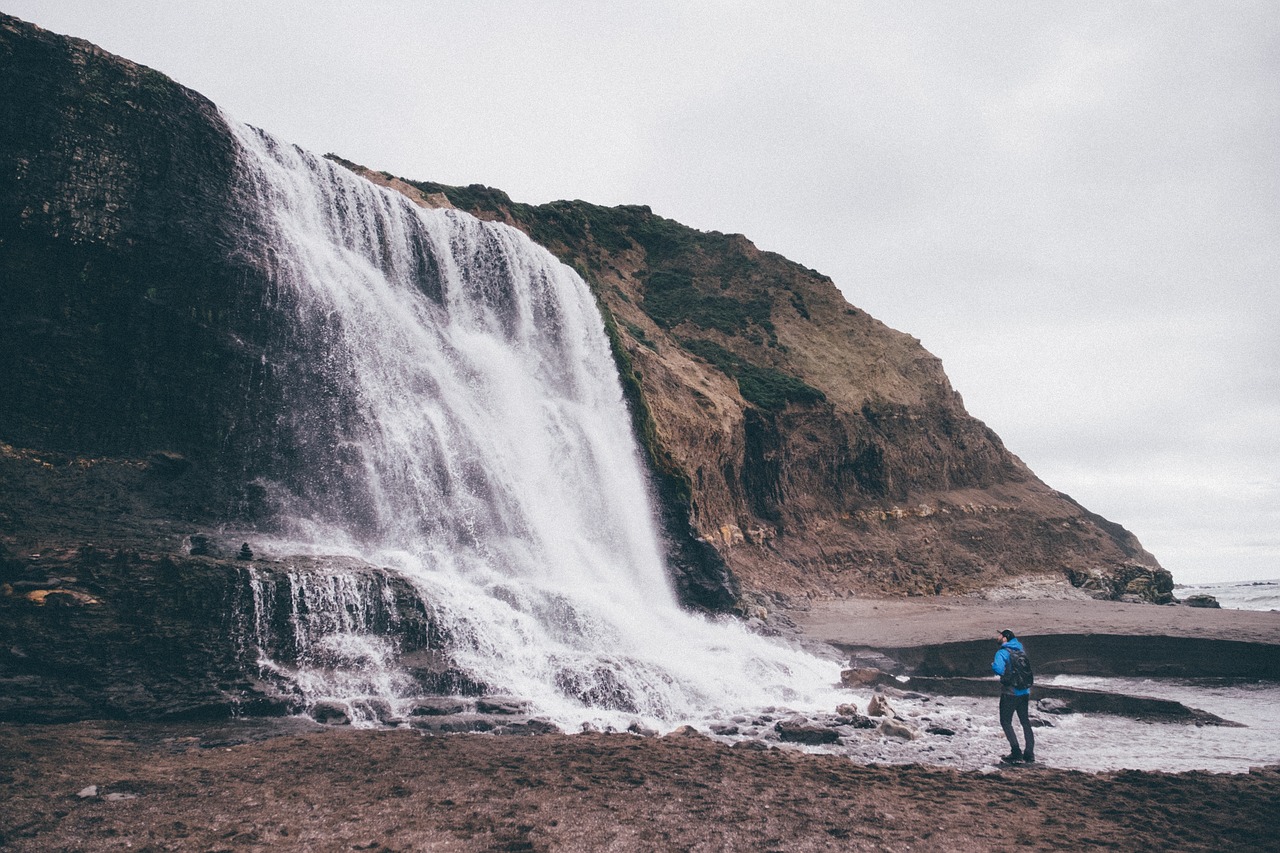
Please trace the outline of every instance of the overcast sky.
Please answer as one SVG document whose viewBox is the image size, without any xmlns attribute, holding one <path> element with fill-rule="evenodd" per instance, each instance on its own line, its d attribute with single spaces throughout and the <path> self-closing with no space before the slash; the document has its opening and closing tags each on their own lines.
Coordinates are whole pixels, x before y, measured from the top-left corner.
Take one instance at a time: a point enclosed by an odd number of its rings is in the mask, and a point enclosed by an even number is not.
<svg viewBox="0 0 1280 853">
<path fill-rule="evenodd" d="M 1134 532 L 1180 582 L 1280 577 L 1280 3 L 1262 2 L 694 2 L 430 2 L 426 0 L 109 2 L 105 0 L 0 0 L 0 8 L 55 31 L 83 37 L 204 93 L 232 115 L 305 147 L 412 178 L 496 186 L 523 202 L 579 198 L 602 204 L 639 203 L 696 228 L 744 233 L 757 244 L 831 276 L 852 303 L 915 337 L 940 358 L 971 413 L 986 422 L 1046 482 Z"/>
</svg>

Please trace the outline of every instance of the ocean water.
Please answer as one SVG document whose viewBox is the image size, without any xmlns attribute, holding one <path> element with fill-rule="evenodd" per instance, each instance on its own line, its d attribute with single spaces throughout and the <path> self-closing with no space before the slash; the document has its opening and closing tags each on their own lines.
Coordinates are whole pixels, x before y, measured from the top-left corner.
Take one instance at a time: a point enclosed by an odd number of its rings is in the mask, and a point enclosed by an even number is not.
<svg viewBox="0 0 1280 853">
<path fill-rule="evenodd" d="M 1280 579 L 1199 584 L 1175 585 L 1174 595 L 1181 599 L 1192 595 L 1205 594 L 1213 596 L 1223 608 L 1261 611 L 1280 610 Z"/>
</svg>

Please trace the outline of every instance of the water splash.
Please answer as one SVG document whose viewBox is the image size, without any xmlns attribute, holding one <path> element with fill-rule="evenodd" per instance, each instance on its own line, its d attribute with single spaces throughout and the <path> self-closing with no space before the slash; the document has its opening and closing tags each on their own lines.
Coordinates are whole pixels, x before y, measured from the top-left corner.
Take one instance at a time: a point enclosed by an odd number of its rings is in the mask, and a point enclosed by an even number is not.
<svg viewBox="0 0 1280 853">
<path fill-rule="evenodd" d="M 538 711 L 566 724 L 612 724 L 637 717 L 663 727 L 725 709 L 774 705 L 831 707 L 838 667 L 762 639 L 735 625 L 694 616 L 680 609 L 664 570 L 644 476 L 600 316 L 583 280 L 515 229 L 450 210 L 428 210 L 258 130 L 230 122 L 242 150 L 243 185 L 263 213 L 253 251 L 272 269 L 272 308 L 286 318 L 280 342 L 268 356 L 285 402 L 275 430 L 292 465 L 280 467 L 265 483 L 285 526 L 284 537 L 316 553 L 351 554 L 399 573 L 420 592 L 454 662 L 481 684 L 531 700 Z M 339 667 L 324 683 L 301 687 L 315 695 L 360 689 L 368 679 L 344 687 Z M 390 679 L 385 690 L 398 699 L 409 688 Z M 350 668 L 374 665 L 372 654 Z"/>
</svg>

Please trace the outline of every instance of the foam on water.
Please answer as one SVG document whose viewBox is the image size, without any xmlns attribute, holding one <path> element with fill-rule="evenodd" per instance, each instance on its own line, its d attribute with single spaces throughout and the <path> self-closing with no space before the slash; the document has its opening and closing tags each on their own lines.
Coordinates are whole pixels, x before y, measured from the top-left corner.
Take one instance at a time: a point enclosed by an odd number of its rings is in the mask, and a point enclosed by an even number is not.
<svg viewBox="0 0 1280 853">
<path fill-rule="evenodd" d="M 1280 579 L 1241 581 L 1180 585 L 1175 585 L 1175 595 L 1180 598 L 1200 594 L 1211 595 L 1217 600 L 1222 608 L 1261 611 L 1280 610 Z"/>
<path fill-rule="evenodd" d="M 450 210 L 425 210 L 334 165 L 232 120 L 242 155 L 243 188 L 259 200 L 261 255 L 273 270 L 272 308 L 288 317 L 283 340 L 269 356 L 287 396 L 278 429 L 302 464 L 265 481 L 296 552 L 351 554 L 399 573 L 419 590 L 460 666 L 489 688 L 531 700 L 539 712 L 567 725 L 620 723 L 639 718 L 663 729 L 726 709 L 775 705 L 830 710 L 837 701 L 838 666 L 760 638 L 734 624 L 693 616 L 680 608 L 664 570 L 647 488 L 603 325 L 589 289 L 577 275 L 515 229 Z M 310 699 L 383 691 L 392 699 L 406 698 L 388 662 L 368 633 L 339 621 L 307 642 L 333 645 L 324 666 L 295 673 L 294 684 Z"/>
</svg>

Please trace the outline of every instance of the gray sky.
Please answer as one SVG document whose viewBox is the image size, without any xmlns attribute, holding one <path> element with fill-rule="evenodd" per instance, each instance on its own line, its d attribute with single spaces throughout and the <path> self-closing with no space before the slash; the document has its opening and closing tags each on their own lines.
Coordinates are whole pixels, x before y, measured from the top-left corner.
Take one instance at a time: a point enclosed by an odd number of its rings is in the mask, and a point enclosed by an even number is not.
<svg viewBox="0 0 1280 853">
<path fill-rule="evenodd" d="M 988 423 L 1047 483 L 1132 530 L 1181 582 L 1280 576 L 1280 5 L 1263 2 L 720 2 L 523 2 L 368 0 L 362 2 L 7 0 L 0 8 L 55 31 L 83 37 L 203 92 L 231 114 L 298 144 L 412 178 L 495 186 L 528 203 L 575 197 L 602 204 L 638 203 L 697 228 L 747 234 L 755 243 L 832 276 L 852 303 L 919 339 L 939 357 L 972 414 Z"/>
</svg>

